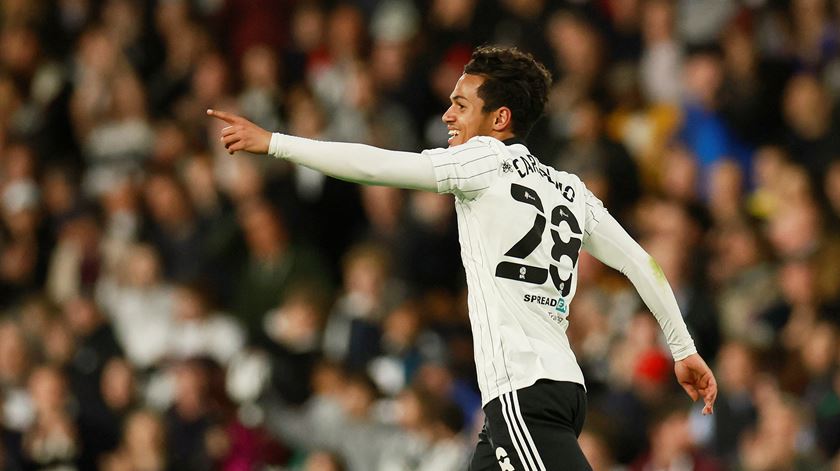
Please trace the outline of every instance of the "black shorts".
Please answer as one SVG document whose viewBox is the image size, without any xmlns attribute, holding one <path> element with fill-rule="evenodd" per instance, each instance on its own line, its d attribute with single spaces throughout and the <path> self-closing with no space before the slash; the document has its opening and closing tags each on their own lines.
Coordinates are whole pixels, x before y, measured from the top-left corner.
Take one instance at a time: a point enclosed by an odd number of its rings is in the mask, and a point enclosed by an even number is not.
<svg viewBox="0 0 840 471">
<path fill-rule="evenodd" d="M 485 422 L 470 464 L 470 471 L 574 471 L 592 470 L 576 441 L 584 424 L 587 403 L 584 388 L 577 383 L 540 380 L 535 385 L 496 397 L 484 407 Z"/>
</svg>

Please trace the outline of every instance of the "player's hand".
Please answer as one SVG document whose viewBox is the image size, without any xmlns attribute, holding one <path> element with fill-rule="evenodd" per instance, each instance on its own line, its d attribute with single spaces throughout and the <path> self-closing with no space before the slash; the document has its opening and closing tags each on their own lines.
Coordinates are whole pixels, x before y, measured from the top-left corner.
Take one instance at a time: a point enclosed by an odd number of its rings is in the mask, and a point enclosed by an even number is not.
<svg viewBox="0 0 840 471">
<path fill-rule="evenodd" d="M 693 354 L 686 358 L 675 363 L 675 374 L 680 384 L 689 396 L 694 400 L 696 400 L 702 397 L 705 403 L 703 410 L 703 415 L 707 415 L 713 413 L 713 408 L 717 393 L 717 383 L 711 370 L 699 354 Z"/>
<path fill-rule="evenodd" d="M 207 114 L 229 124 L 221 130 L 220 140 L 231 155 L 238 151 L 245 151 L 257 154 L 267 154 L 271 137 L 270 132 L 240 116 L 218 110 L 208 109 Z"/>
</svg>

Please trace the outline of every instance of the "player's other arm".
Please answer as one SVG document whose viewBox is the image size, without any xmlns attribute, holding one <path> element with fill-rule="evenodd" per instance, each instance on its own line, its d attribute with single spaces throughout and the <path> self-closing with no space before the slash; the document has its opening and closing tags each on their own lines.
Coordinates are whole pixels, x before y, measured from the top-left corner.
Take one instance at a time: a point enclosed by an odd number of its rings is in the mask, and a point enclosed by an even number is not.
<svg viewBox="0 0 840 471">
<path fill-rule="evenodd" d="M 693 341 L 682 318 L 674 294 L 659 266 L 647 252 L 635 241 L 629 235 L 611 215 L 605 213 L 584 242 L 584 248 L 604 263 L 620 271 L 629 278 L 650 310 L 654 315 L 664 333 L 675 361 L 675 373 L 681 385 L 693 400 L 703 397 L 705 404 L 703 414 L 712 413 L 717 393 L 717 386 L 713 373 L 697 352 Z"/>
<path fill-rule="evenodd" d="M 436 191 L 437 187 L 432 161 L 428 156 L 418 153 L 391 151 L 361 144 L 319 141 L 270 132 L 240 116 L 216 110 L 208 110 L 206 113 L 229 124 L 222 129 L 220 139 L 231 155 L 240 150 L 257 154 L 269 154 L 319 171 L 334 177 L 359 183 L 432 191 Z"/>
</svg>

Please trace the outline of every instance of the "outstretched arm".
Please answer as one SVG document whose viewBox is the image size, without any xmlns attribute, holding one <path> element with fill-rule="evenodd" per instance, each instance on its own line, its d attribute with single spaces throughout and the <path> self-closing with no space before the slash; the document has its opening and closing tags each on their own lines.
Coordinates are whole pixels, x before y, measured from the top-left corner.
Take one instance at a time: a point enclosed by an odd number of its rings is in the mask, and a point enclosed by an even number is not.
<svg viewBox="0 0 840 471">
<path fill-rule="evenodd" d="M 650 310 L 656 318 L 666 338 L 675 362 L 675 372 L 679 382 L 690 397 L 694 400 L 702 397 L 705 403 L 703 414 L 712 413 L 717 393 L 717 385 L 712 372 L 697 352 L 693 341 L 682 318 L 675 297 L 660 267 L 646 251 L 634 241 L 613 217 L 606 213 L 584 243 L 584 247 L 594 256 L 611 267 L 620 271 L 629 278 Z"/>
<path fill-rule="evenodd" d="M 207 114 L 226 122 L 229 125 L 222 129 L 220 139 L 231 155 L 240 150 L 258 154 L 268 154 L 308 167 L 337 178 L 359 183 L 432 191 L 437 189 L 432 159 L 424 154 L 386 150 L 362 144 L 319 141 L 270 132 L 240 116 L 216 110 L 207 110 Z"/>
</svg>

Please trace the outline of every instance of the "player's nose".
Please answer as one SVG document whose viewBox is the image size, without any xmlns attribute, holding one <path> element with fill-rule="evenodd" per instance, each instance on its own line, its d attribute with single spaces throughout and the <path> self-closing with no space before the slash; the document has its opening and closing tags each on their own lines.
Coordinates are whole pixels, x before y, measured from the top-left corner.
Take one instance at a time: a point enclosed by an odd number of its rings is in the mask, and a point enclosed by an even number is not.
<svg viewBox="0 0 840 471">
<path fill-rule="evenodd" d="M 455 120 L 454 114 L 452 112 L 452 106 L 450 106 L 443 114 L 441 118 L 442 121 L 447 124 L 453 123 Z"/>
</svg>

